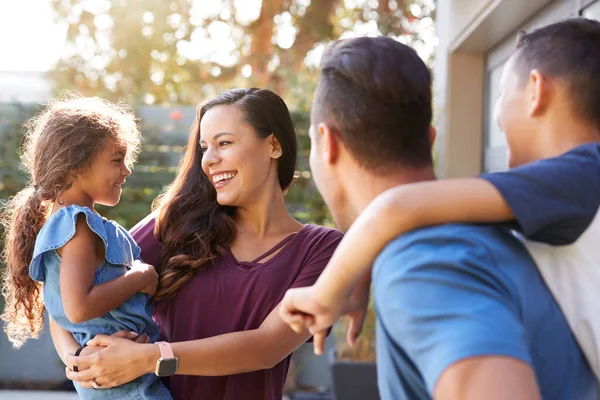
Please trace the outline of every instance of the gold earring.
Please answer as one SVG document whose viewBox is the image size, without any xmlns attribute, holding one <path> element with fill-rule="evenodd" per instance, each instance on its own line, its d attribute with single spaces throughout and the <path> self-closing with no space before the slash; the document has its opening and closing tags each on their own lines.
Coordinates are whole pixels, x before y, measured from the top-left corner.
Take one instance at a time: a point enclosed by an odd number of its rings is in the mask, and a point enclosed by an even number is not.
<svg viewBox="0 0 600 400">
<path fill-rule="evenodd" d="M 282 155 L 282 151 L 280 150 L 275 152 L 271 155 L 274 157 L 278 157 Z"/>
</svg>

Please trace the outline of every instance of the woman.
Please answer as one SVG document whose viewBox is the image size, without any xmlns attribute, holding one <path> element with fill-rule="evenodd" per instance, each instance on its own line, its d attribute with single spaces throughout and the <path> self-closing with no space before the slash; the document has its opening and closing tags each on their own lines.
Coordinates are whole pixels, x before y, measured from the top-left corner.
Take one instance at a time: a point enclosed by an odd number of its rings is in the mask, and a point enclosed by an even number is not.
<svg viewBox="0 0 600 400">
<path fill-rule="evenodd" d="M 278 304 L 288 288 L 313 285 L 342 237 L 338 231 L 312 225 L 302 225 L 290 216 L 284 205 L 284 192 L 293 180 L 297 148 L 294 129 L 287 107 L 281 98 L 269 90 L 235 89 L 222 94 L 202 107 L 192 130 L 187 152 L 173 184 L 159 201 L 157 215 L 151 215 L 133 229 L 133 236 L 141 247 L 143 261 L 155 265 L 160 272 L 160 282 L 155 296 L 154 317 L 159 326 L 162 340 L 168 342 L 178 360 L 177 374 L 165 379 L 174 399 L 281 399 L 284 384 L 292 352 L 311 337 L 308 332 L 295 333 L 278 317 Z M 67 376 L 87 387 L 105 388 L 122 384 L 149 372 L 155 372 L 162 350 L 155 344 L 142 344 L 123 338 L 99 335 L 89 344 L 106 347 L 86 349 L 80 356 L 66 355 L 64 360 L 68 366 L 77 365 L 79 372 L 68 370 Z M 53 324 L 51 330 L 59 354 L 74 353 L 78 347 L 70 335 Z M 162 375 L 175 372 L 167 368 Z"/>
</svg>

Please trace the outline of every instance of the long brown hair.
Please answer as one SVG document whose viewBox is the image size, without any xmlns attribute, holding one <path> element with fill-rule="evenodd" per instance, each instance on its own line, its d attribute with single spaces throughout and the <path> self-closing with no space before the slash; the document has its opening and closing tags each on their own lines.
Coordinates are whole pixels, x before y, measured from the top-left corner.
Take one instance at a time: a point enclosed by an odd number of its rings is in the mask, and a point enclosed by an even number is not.
<svg viewBox="0 0 600 400">
<path fill-rule="evenodd" d="M 136 121 L 130 109 L 123 105 L 114 105 L 98 98 L 86 98 L 73 94 L 68 94 L 52 102 L 26 125 L 23 152 L 21 158 L 23 167 L 30 177 L 28 186 L 11 198 L 2 211 L 2 222 L 5 234 L 5 247 L 2 257 L 7 267 L 3 279 L 2 290 L 6 303 L 2 318 L 5 330 L 14 347 L 19 347 L 30 337 L 37 337 L 43 326 L 42 284 L 29 277 L 29 265 L 32 259 L 37 235 L 46 221 L 55 201 L 60 201 L 60 194 L 70 188 L 77 174 L 90 166 L 94 156 L 108 140 L 127 148 L 126 162 L 131 164 L 139 150 L 140 134 Z"/>
<path fill-rule="evenodd" d="M 297 154 L 297 146 L 295 132 L 288 108 L 279 96 L 268 90 L 252 88 L 253 89 L 234 89 L 223 93 L 199 108 L 197 118 L 192 127 L 187 149 L 175 180 L 164 194 L 155 201 L 155 208 L 159 209 L 155 230 L 156 237 L 162 244 L 159 272 L 160 278 L 154 300 L 168 299 L 201 268 L 208 266 L 230 246 L 236 235 L 236 226 L 234 220 L 235 208 L 218 205 L 216 191 L 212 183 L 202 170 L 202 150 L 200 146 L 200 122 L 208 110 L 219 105 L 235 105 L 243 111 L 246 122 L 252 126 L 259 137 L 266 139 L 272 132 L 281 145 L 283 154 L 278 161 L 278 178 L 282 190 L 288 188 L 293 179 Z"/>
</svg>

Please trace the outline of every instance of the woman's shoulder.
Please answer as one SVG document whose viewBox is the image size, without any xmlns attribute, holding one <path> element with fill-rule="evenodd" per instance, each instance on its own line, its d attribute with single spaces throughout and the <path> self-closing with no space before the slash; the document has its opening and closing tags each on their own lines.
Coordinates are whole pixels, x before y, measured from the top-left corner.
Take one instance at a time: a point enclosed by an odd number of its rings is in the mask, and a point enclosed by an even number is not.
<svg viewBox="0 0 600 400">
<path fill-rule="evenodd" d="M 133 227 L 130 230 L 130 234 L 135 238 L 139 235 L 143 235 L 148 232 L 153 232 L 156 224 L 156 219 L 158 216 L 157 212 L 152 212 L 147 216 L 140 221 Z"/>
<path fill-rule="evenodd" d="M 315 238 L 322 237 L 340 238 L 344 235 L 342 232 L 334 228 L 313 224 L 306 224 L 303 229 L 307 231 L 306 236 Z"/>
<path fill-rule="evenodd" d="M 300 241 L 307 252 L 333 251 L 337 246 L 343 237 L 343 233 L 336 229 L 313 224 L 306 224 L 302 230 L 303 234 Z"/>
<path fill-rule="evenodd" d="M 145 262 L 156 266 L 159 260 L 159 256 L 162 245 L 155 236 L 154 232 L 156 224 L 157 214 L 158 213 L 154 212 L 147 216 L 134 226 L 130 231 L 131 235 L 141 249 L 141 259 Z"/>
</svg>

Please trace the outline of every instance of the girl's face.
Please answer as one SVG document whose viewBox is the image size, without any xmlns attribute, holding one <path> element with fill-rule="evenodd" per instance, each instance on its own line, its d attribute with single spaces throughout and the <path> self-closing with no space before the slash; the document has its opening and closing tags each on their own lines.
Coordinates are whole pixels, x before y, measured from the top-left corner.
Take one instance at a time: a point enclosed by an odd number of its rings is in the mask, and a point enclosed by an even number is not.
<svg viewBox="0 0 600 400">
<path fill-rule="evenodd" d="M 260 138 L 251 125 L 246 122 L 243 113 L 239 107 L 232 105 L 219 105 L 208 110 L 204 115 L 200 123 L 200 145 L 203 150 L 202 167 L 204 172 L 210 179 L 217 191 L 217 200 L 219 204 L 231 206 L 244 206 L 255 202 L 263 197 L 268 188 L 279 188 L 276 159 L 281 155 L 279 145 L 272 134 L 266 138 Z"/>
<path fill-rule="evenodd" d="M 76 178 L 74 184 L 81 190 L 95 203 L 108 206 L 114 206 L 119 202 L 122 191 L 122 186 L 125 182 L 127 177 L 131 174 L 131 169 L 125 164 L 125 157 L 127 152 L 127 148 L 119 147 L 112 141 L 107 141 L 101 150 L 96 154 L 92 163 L 89 167 Z"/>
</svg>

